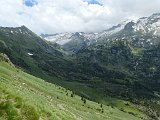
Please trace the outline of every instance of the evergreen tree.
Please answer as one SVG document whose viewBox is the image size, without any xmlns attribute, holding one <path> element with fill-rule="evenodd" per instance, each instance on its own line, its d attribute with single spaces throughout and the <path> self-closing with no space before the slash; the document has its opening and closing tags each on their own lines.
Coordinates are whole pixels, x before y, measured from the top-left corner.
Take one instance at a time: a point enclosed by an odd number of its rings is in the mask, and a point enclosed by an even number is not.
<svg viewBox="0 0 160 120">
<path fill-rule="evenodd" d="M 102 108 L 102 106 L 103 108 L 102 103 L 100 107 Z"/>
<path fill-rule="evenodd" d="M 84 104 L 86 104 L 86 99 L 83 100 Z"/>
</svg>

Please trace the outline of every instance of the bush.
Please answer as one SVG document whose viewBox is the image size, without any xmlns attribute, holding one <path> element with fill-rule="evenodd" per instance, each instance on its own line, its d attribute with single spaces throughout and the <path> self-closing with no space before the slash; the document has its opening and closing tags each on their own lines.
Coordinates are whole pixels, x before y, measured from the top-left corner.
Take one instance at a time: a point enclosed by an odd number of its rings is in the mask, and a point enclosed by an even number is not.
<svg viewBox="0 0 160 120">
<path fill-rule="evenodd" d="M 17 111 L 13 105 L 10 101 L 4 101 L 6 102 L 1 102 L 0 105 L 0 116 L 8 119 L 9 120 L 21 120 L 21 118 L 19 116 Z"/>
<path fill-rule="evenodd" d="M 83 100 L 84 104 L 86 104 L 86 99 Z"/>
<path fill-rule="evenodd" d="M 136 114 L 132 112 L 127 112 L 130 114 L 135 116 Z"/>
<path fill-rule="evenodd" d="M 16 99 L 16 108 L 21 108 L 22 106 L 22 99 L 18 97 L 14 98 Z"/>
<path fill-rule="evenodd" d="M 102 106 L 103 108 L 102 103 L 100 107 L 102 108 Z"/>
<path fill-rule="evenodd" d="M 22 109 L 22 114 L 27 118 L 25 119 L 32 120 L 39 120 L 39 115 L 36 110 L 32 107 L 30 106 L 24 105 Z"/>
<path fill-rule="evenodd" d="M 123 108 L 119 109 L 124 112 L 125 112 Z"/>
<path fill-rule="evenodd" d="M 73 93 L 72 95 L 71 93 L 71 97 L 74 97 Z"/>
</svg>

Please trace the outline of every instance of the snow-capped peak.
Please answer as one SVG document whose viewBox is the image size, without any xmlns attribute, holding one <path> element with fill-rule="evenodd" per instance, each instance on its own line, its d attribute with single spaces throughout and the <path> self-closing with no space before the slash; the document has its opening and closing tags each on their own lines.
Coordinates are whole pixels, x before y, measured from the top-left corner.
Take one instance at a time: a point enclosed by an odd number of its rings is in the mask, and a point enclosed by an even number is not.
<svg viewBox="0 0 160 120">
<path fill-rule="evenodd" d="M 70 33 L 62 33 L 58 34 L 44 35 L 42 37 L 47 40 L 49 41 L 56 42 L 58 44 L 63 45 L 69 42 L 70 41 L 75 39 L 75 37 L 79 37 L 85 41 L 89 44 L 96 42 L 100 40 L 104 40 L 108 37 L 121 31 L 122 30 L 129 30 L 129 29 L 134 32 L 143 32 L 141 33 L 146 34 L 150 33 L 155 36 L 160 36 L 160 13 L 156 13 L 148 17 L 143 17 L 135 21 L 128 19 L 124 21 L 119 24 L 101 32 L 97 33 L 86 33 L 82 32 Z"/>
<path fill-rule="evenodd" d="M 54 42 L 58 44 L 62 45 L 70 41 L 69 37 L 70 38 L 73 34 L 74 33 L 61 33 L 59 34 L 53 34 L 41 35 L 42 37 L 48 41 Z"/>
<path fill-rule="evenodd" d="M 125 25 L 130 22 L 133 21 L 128 19 L 126 20 L 115 26 L 114 26 L 107 30 L 104 31 L 109 35 L 116 33 L 124 29 Z"/>
<path fill-rule="evenodd" d="M 153 35 L 160 36 L 160 13 L 157 13 L 152 15 L 148 17 L 146 17 L 140 18 L 134 26 L 133 25 L 134 31 L 140 31 L 144 33 L 145 34 L 152 33 Z"/>
</svg>

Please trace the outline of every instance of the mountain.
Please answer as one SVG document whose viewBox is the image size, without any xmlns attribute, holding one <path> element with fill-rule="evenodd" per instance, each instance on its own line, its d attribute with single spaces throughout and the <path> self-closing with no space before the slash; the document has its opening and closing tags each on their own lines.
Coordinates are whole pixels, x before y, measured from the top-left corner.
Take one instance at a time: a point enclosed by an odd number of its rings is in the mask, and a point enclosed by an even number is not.
<svg viewBox="0 0 160 120">
<path fill-rule="evenodd" d="M 141 37 L 138 44 L 140 44 L 143 46 L 142 44 L 151 44 L 151 45 L 156 43 L 158 38 L 156 38 L 160 36 L 160 14 L 158 13 L 156 13 L 148 17 L 143 17 L 134 22 L 132 21 L 134 20 L 127 20 L 119 24 L 101 32 L 97 33 L 88 33 L 80 32 L 81 37 L 80 41 L 83 40 L 87 46 L 101 42 L 101 41 L 105 41 L 105 42 L 110 40 L 110 36 L 113 39 L 113 36 L 116 34 L 120 33 L 120 38 L 119 37 L 115 38 L 114 39 L 136 39 L 136 37 Z M 72 42 L 69 41 L 74 41 L 74 37 L 76 33 L 62 33 L 60 34 L 54 34 L 48 35 L 42 34 L 41 37 L 49 41 L 55 42 L 65 47 L 65 46 L 67 47 L 72 46 Z M 126 36 L 125 34 L 130 34 L 129 31 L 133 31 L 132 32 L 130 36 L 133 38 L 126 38 Z M 120 32 L 124 30 L 128 31 L 127 33 L 125 32 L 124 35 Z M 80 45 L 78 46 L 81 46 L 81 42 L 77 42 L 75 43 Z M 147 38 L 143 38 L 146 37 L 150 37 L 145 41 L 143 40 Z M 152 38 L 157 40 L 153 40 L 151 41 Z M 135 34 L 133 36 L 133 33 L 137 33 Z M 136 36 L 138 35 L 138 32 L 140 36 Z M 143 43 L 144 42 L 146 43 Z"/>
<path fill-rule="evenodd" d="M 87 47 L 87 41 L 83 35 L 77 32 L 78 33 L 73 34 L 70 38 L 70 41 L 69 41 L 61 47 L 66 51 L 73 52 L 73 53 L 78 51 L 79 50 L 85 48 L 83 47 Z"/>
<path fill-rule="evenodd" d="M 60 34 L 41 34 L 40 36 L 48 41 L 54 42 L 60 45 L 64 45 L 66 43 L 70 41 L 70 37 L 75 33 L 62 33 Z"/>
<path fill-rule="evenodd" d="M 98 41 L 103 43 L 104 42 L 115 40 L 127 40 L 133 43 L 134 46 L 138 47 L 146 47 L 144 48 L 151 47 L 153 45 L 157 45 L 159 42 L 159 29 L 160 21 L 159 23 L 160 18 L 160 14 L 158 13 L 156 14 L 154 14 L 148 17 L 144 17 L 139 19 L 135 22 L 132 21 L 127 23 L 124 28 L 119 32 L 108 37 L 102 39 L 98 39 Z"/>
<path fill-rule="evenodd" d="M 158 120 L 160 108 L 159 103 L 160 89 L 160 50 L 159 35 L 154 33 L 158 33 L 158 26 L 154 28 L 155 22 L 157 24 L 159 14 L 153 14 L 152 16 L 140 19 L 136 22 L 131 21 L 120 24 L 100 33 L 85 33 L 81 32 L 71 33 L 66 33 L 59 35 L 42 35 L 40 37 L 24 26 L 13 28 L 0 27 L 0 52 L 6 54 L 12 63 L 26 72 L 50 82 L 57 84 L 75 91 L 79 95 L 87 99 L 94 101 L 103 102 L 107 105 L 110 98 L 120 100 L 129 101 L 145 114 L 153 119 Z M 42 37 L 54 37 L 55 42 L 47 41 Z M 148 32 L 148 27 L 145 26 L 149 26 L 152 30 Z M 58 44 L 58 41 L 60 41 L 65 44 Z M 140 30 L 137 26 L 143 26 Z M 144 19 L 149 22 L 143 22 Z"/>
<path fill-rule="evenodd" d="M 146 34 L 150 33 L 157 36 L 160 36 L 159 31 L 160 33 L 160 13 L 157 13 L 152 15 L 148 17 L 146 17 L 140 18 L 134 26 L 133 25 L 134 31 L 139 31 L 145 34 Z"/>
<path fill-rule="evenodd" d="M 62 76 L 60 77 L 66 76 L 67 71 L 68 67 L 66 68 L 64 67 L 68 64 L 71 64 L 71 61 L 69 59 L 65 59 L 65 54 L 54 44 L 52 44 L 44 40 L 24 26 L 23 26 L 15 28 L 1 27 L 0 28 L 0 52 L 7 54 L 8 56 L 14 64 L 22 68 L 33 75 L 39 76 L 45 79 L 46 78 L 51 78 L 47 76 L 49 75 L 55 77 Z M 66 71 L 63 70 L 66 69 Z M 74 68 L 73 66 L 72 69 Z"/>
<path fill-rule="evenodd" d="M 108 90 L 111 95 L 118 96 L 141 97 L 154 97 L 154 88 L 159 91 L 159 81 L 158 83 L 159 73 L 158 69 L 159 67 L 159 57 L 158 53 L 159 43 L 159 37 L 150 33 L 146 34 L 140 31 L 135 31 L 135 27 L 139 22 L 135 23 L 131 21 L 130 23 L 125 22 L 105 31 L 111 33 L 104 37 L 100 37 L 96 38 L 96 42 L 92 44 L 87 44 L 92 40 L 90 39 L 91 32 L 87 38 L 87 33 L 74 33 L 69 37 L 70 41 L 60 46 L 46 41 L 40 37 L 35 34 L 24 26 L 17 28 L 5 28 L 1 27 L 0 31 L 1 43 L 1 52 L 7 54 L 13 63 L 26 70 L 30 73 L 48 80 L 52 81 L 52 77 L 56 77 L 78 82 L 83 82 L 90 86 L 99 88 L 99 86 L 94 84 L 91 79 L 100 79 L 100 83 L 101 82 L 111 83 L 114 87 L 114 85 L 119 85 L 119 89 L 115 90 L 113 86 Z M 157 19 L 158 14 L 154 14 L 148 19 Z M 134 86 L 137 84 L 137 80 L 140 85 L 139 89 L 135 90 Z M 122 88 L 125 84 L 124 92 L 123 90 L 122 93 L 118 93 L 118 90 Z M 150 57 L 149 62 L 152 64 L 145 64 L 147 57 Z M 133 93 L 128 95 L 127 91 L 125 90 L 129 88 Z M 144 91 L 140 91 L 140 88 L 144 86 Z M 146 92 L 142 94 L 144 95 L 139 95 L 139 92 Z M 143 83 L 145 79 L 148 79 L 146 83 Z M 105 89 L 104 94 L 109 93 Z M 96 34 L 92 33 L 96 36 L 101 34 Z M 72 55 L 68 54 L 67 52 L 72 53 Z M 152 81 L 149 79 L 155 79 Z M 65 35 L 66 37 L 70 34 Z M 148 84 L 151 85 L 153 86 L 148 86 Z M 151 70 L 154 69 L 154 72 Z M 148 83 L 152 82 L 152 84 Z M 115 31 L 117 32 L 110 32 Z"/>
<path fill-rule="evenodd" d="M 94 43 L 99 39 L 105 38 L 122 30 L 125 26 L 130 20 L 127 20 L 123 22 L 104 31 L 99 33 L 86 33 L 82 32 L 70 33 L 51 34 L 41 34 L 40 36 L 48 41 L 50 41 L 54 43 L 56 43 L 62 46 L 63 49 L 64 47 L 64 50 L 72 52 L 76 52 L 78 50 L 82 48 L 84 48 L 84 46 L 88 46 Z M 76 51 L 77 46 L 78 48 Z"/>
<path fill-rule="evenodd" d="M 158 34 L 154 34 L 159 32 L 158 22 L 160 19 L 160 14 L 154 14 L 149 17 L 141 18 L 135 23 L 133 21 L 126 23 L 126 25 L 120 31 L 110 35 L 107 37 L 98 38 L 96 43 L 89 46 L 78 51 L 75 55 L 79 64 L 93 64 L 90 66 L 98 66 L 92 71 L 95 72 L 96 70 L 96 73 L 91 73 L 91 75 L 93 74 L 105 80 L 113 82 L 115 80 L 119 82 L 121 80 L 116 80 L 119 79 L 132 79 L 132 82 L 137 80 L 142 84 L 140 85 L 148 86 L 147 90 L 160 90 L 159 87 L 160 86 L 159 81 L 160 76 L 159 75 L 159 63 L 160 59 L 159 52 L 160 41 L 159 38 L 160 38 Z M 113 74 L 115 72 L 118 71 L 118 76 L 116 76 Z M 108 76 L 114 76 L 114 80 L 110 77 Z M 137 29 L 140 25 L 142 29 Z M 88 71 L 91 71 L 89 66 Z M 146 30 L 151 29 L 150 32 Z M 109 72 L 111 69 L 113 73 Z M 157 27 L 154 27 L 156 23 Z M 141 26 L 143 26 L 144 24 L 145 28 Z M 87 69 L 85 65 L 85 70 Z M 125 81 L 126 82 L 129 80 Z"/>
</svg>

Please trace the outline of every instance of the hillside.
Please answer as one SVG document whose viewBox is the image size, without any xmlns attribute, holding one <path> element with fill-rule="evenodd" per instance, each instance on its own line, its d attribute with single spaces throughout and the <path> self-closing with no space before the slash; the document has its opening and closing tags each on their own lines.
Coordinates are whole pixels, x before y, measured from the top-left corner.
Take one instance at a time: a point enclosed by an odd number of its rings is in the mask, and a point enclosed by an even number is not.
<svg viewBox="0 0 160 120">
<path fill-rule="evenodd" d="M 41 38 L 26 27 L 25 26 L 21 26 L 21 27 L 12 28 L 8 27 L 0 27 L 0 52 L 7 54 L 13 63 L 18 66 L 22 68 L 28 72 L 34 75 L 44 78 L 49 78 L 46 80 L 51 80 L 49 76 L 52 76 L 63 77 L 67 76 L 67 71 L 71 71 L 71 69 L 67 66 L 72 65 L 70 60 L 66 59 L 66 57 L 61 50 L 56 48 L 55 45 L 52 45 L 43 39 Z"/>
<path fill-rule="evenodd" d="M 0 100 L 0 119 L 5 120 L 22 120 L 20 119 L 27 120 L 57 120 L 61 119 L 66 120 L 119 120 L 139 120 L 144 119 L 142 120 L 147 120 L 151 119 L 138 110 L 137 110 L 135 106 L 129 102 L 121 101 L 118 102 L 119 106 L 117 108 L 111 104 L 103 105 L 84 99 L 82 102 L 82 98 L 78 96 L 69 90 L 56 85 L 48 83 L 43 80 L 28 74 L 24 72 L 20 69 L 17 69 L 10 61 L 6 59 L 2 53 L 0 56 L 0 95 L 1 93 Z"/>
<path fill-rule="evenodd" d="M 118 32 L 115 33 L 108 36 L 102 36 L 97 39 L 97 42 L 89 46 L 78 51 L 75 55 L 79 64 L 88 64 L 91 66 L 97 66 L 92 69 L 94 69 L 90 75 L 94 74 L 98 77 L 105 81 L 122 85 L 126 85 L 127 87 L 125 91 L 128 91 L 128 88 L 134 89 L 131 93 L 137 92 L 136 95 L 144 97 L 146 90 L 149 96 L 153 96 L 155 91 L 160 92 L 160 72 L 159 70 L 160 54 L 159 50 L 160 46 L 160 39 L 159 34 L 154 34 L 159 32 L 159 27 L 160 14 L 154 14 L 148 17 L 141 18 L 136 22 L 129 22 L 125 25 L 124 29 L 122 29 Z M 88 72 L 89 70 L 92 67 L 88 67 Z M 87 68 L 82 68 L 86 70 Z"/>
</svg>

